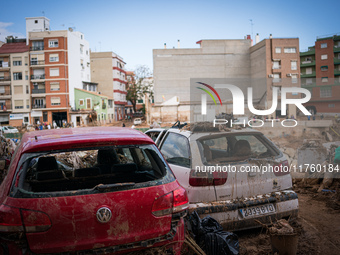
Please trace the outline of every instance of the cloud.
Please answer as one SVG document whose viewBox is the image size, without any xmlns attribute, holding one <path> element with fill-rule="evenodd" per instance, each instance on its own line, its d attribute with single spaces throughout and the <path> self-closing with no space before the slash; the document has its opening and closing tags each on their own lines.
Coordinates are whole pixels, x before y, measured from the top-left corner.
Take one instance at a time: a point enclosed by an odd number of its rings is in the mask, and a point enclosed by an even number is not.
<svg viewBox="0 0 340 255">
<path fill-rule="evenodd" d="M 25 38 L 26 36 L 20 33 L 18 33 L 10 31 L 10 27 L 14 24 L 12 23 L 10 23 L 0 22 L 0 41 L 6 42 L 5 41 L 5 39 L 6 37 L 11 35 L 15 37 L 21 38 Z"/>
</svg>

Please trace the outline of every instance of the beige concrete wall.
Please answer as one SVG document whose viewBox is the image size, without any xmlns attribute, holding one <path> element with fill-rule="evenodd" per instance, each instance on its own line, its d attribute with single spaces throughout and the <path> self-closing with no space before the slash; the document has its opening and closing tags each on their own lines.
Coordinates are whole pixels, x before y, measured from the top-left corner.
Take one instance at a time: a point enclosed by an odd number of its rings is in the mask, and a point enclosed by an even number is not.
<svg viewBox="0 0 340 255">
<path fill-rule="evenodd" d="M 91 81 L 97 83 L 98 83 L 98 92 L 100 92 L 105 95 L 111 98 L 113 98 L 113 77 L 112 56 L 112 52 L 92 52 L 90 53 L 91 65 Z"/>
</svg>

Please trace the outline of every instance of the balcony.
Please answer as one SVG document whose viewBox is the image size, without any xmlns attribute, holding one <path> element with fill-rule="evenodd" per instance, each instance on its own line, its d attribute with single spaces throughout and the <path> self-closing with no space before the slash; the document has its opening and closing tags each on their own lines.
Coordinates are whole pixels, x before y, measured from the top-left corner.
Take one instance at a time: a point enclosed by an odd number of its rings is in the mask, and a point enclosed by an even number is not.
<svg viewBox="0 0 340 255">
<path fill-rule="evenodd" d="M 37 105 L 33 104 L 32 107 L 32 109 L 41 109 L 46 108 L 46 104 L 42 105 Z"/>
<path fill-rule="evenodd" d="M 334 58 L 334 63 L 335 65 L 340 64 L 340 59 L 338 59 Z"/>
<path fill-rule="evenodd" d="M 336 53 L 340 52 L 340 46 L 334 46 L 333 48 L 333 52 Z"/>
<path fill-rule="evenodd" d="M 314 70 L 311 74 L 301 73 L 301 78 L 315 78 L 316 77 L 316 73 Z"/>
<path fill-rule="evenodd" d="M 0 104 L 0 111 L 3 112 L 10 111 L 12 110 L 12 106 L 10 101 L 6 101 L 6 104 Z"/>
<path fill-rule="evenodd" d="M 11 81 L 11 76 L 1 76 L 0 79 L 0 83 L 3 82 L 7 81 Z"/>
<path fill-rule="evenodd" d="M 44 50 L 44 46 L 32 46 L 34 47 L 30 47 L 30 51 L 40 51 Z"/>
<path fill-rule="evenodd" d="M 36 60 L 31 60 L 30 63 L 31 66 L 40 65 L 44 65 L 45 63 L 45 61 L 43 60 L 38 60 L 40 61 Z"/>
<path fill-rule="evenodd" d="M 2 61 L 1 63 L 0 61 L 0 69 L 6 69 L 10 68 L 10 64 L 11 63 L 7 62 Z"/>
<path fill-rule="evenodd" d="M 276 83 L 280 83 L 282 81 L 281 78 L 273 78 L 272 80 L 273 84 Z"/>
<path fill-rule="evenodd" d="M 300 67 L 306 67 L 315 66 L 315 60 L 311 61 L 302 61 L 300 65 Z"/>
<path fill-rule="evenodd" d="M 334 70 L 334 76 L 339 76 L 340 74 L 340 70 Z"/>
<path fill-rule="evenodd" d="M 37 94 L 46 93 L 45 90 L 45 88 L 41 89 L 32 89 L 32 94 Z"/>
<path fill-rule="evenodd" d="M 34 80 L 45 79 L 45 74 L 41 75 L 31 75 L 31 80 Z"/>
</svg>

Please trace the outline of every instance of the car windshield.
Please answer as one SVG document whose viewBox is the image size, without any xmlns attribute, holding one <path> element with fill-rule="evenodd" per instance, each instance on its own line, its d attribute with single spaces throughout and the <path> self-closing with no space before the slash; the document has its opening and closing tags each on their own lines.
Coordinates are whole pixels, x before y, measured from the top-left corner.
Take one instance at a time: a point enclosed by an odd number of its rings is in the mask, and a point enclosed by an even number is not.
<svg viewBox="0 0 340 255">
<path fill-rule="evenodd" d="M 11 129 L 16 129 L 16 128 L 9 126 L 6 128 Z"/>
<path fill-rule="evenodd" d="M 166 171 L 167 166 L 154 145 L 141 145 L 137 146 L 115 146 L 86 149 L 79 149 L 55 152 L 33 153 L 27 153 L 22 156 L 19 171 L 20 180 L 17 188 L 30 193 L 73 191 L 91 189 L 98 189 L 126 185 L 131 185 L 158 180 L 165 176 L 170 171 Z"/>
<path fill-rule="evenodd" d="M 240 135 L 223 135 L 204 137 L 198 141 L 200 151 L 202 159 L 204 163 L 213 164 L 224 162 L 238 161 L 242 161 L 249 158 L 262 158 L 271 157 L 279 155 L 279 151 L 266 139 L 261 135 L 244 134 Z"/>
</svg>

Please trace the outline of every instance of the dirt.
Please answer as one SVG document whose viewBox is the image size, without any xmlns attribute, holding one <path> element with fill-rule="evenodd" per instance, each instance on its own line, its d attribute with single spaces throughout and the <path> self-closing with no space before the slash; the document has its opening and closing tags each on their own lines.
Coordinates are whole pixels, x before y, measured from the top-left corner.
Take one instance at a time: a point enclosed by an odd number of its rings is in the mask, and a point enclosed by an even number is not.
<svg viewBox="0 0 340 255">
<path fill-rule="evenodd" d="M 340 254 L 340 242 L 339 238 L 340 234 L 340 208 L 332 208 L 330 205 L 335 203 L 337 199 L 336 195 L 331 193 L 317 193 L 307 191 L 299 194 L 299 217 L 294 221 L 289 222 L 298 234 L 298 239 L 297 254 L 320 254 L 327 255 Z M 267 230 L 263 228 L 236 232 L 239 237 L 240 249 L 240 254 L 246 255 L 259 254 L 273 254 L 269 235 Z"/>
</svg>

